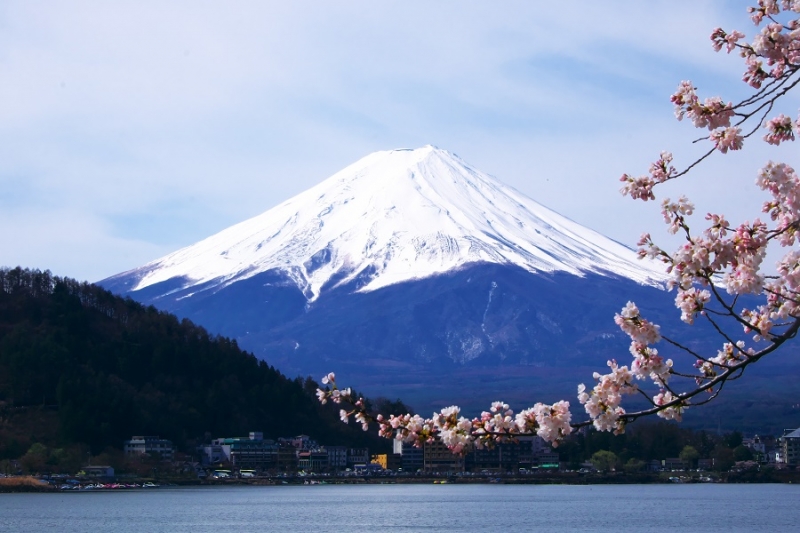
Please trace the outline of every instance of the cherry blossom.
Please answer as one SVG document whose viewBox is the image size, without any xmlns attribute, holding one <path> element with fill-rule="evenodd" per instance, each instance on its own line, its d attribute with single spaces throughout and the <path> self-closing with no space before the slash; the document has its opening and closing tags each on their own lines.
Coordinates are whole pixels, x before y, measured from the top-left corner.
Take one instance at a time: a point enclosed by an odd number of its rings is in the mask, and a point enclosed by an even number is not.
<svg viewBox="0 0 800 533">
<path fill-rule="evenodd" d="M 714 142 L 715 146 L 720 152 L 725 153 L 729 150 L 737 150 L 742 149 L 744 138 L 741 134 L 741 129 L 737 127 L 727 127 L 727 128 L 715 130 L 710 134 L 709 138 Z"/>
<path fill-rule="evenodd" d="M 764 139 L 768 144 L 778 145 L 782 142 L 787 141 L 794 141 L 795 137 L 793 129 L 795 125 L 792 122 L 790 117 L 781 114 L 767 121 L 764 127 L 769 131 L 764 137 Z"/>
<path fill-rule="evenodd" d="M 681 310 L 681 320 L 689 324 L 693 324 L 696 314 L 702 311 L 704 307 L 711 299 L 711 293 L 707 290 L 698 290 L 695 286 L 688 289 L 678 289 L 675 301 L 676 306 Z"/>
<path fill-rule="evenodd" d="M 339 389 L 332 373 L 322 378 L 323 388 L 316 390 L 319 401 L 350 405 L 339 413 L 345 423 L 352 417 L 366 430 L 371 422 L 377 422 L 379 435 L 420 446 L 438 439 L 457 454 L 527 435 L 538 435 L 555 446 L 577 428 L 591 426 L 600 431 L 623 432 L 629 422 L 651 414 L 679 422 L 687 408 L 714 400 L 727 380 L 740 376 L 745 368 L 776 351 L 800 330 L 800 252 L 797 239 L 800 228 L 800 179 L 791 165 L 770 161 L 756 174 L 755 186 L 766 198 L 759 209 L 766 219 L 731 223 L 723 213 L 707 213 L 701 222 L 691 221 L 697 207 L 685 197 L 661 200 L 661 212 L 669 234 L 680 234 L 684 242 L 671 253 L 656 243 L 650 233 L 644 233 L 638 243 L 638 257 L 661 261 L 670 277 L 666 288 L 676 292 L 674 303 L 682 321 L 690 325 L 699 320 L 707 321 L 720 335 L 720 348 L 713 354 L 696 353 L 662 331 L 661 327 L 644 317 L 636 303 L 629 301 L 613 320 L 630 339 L 630 366 L 608 361 L 609 373 L 594 373 L 594 386 L 579 385 L 577 398 L 589 418 L 573 423 L 569 403 L 563 400 L 550 405 L 539 403 L 515 413 L 508 404 L 497 402 L 476 418 L 465 418 L 457 406 L 448 407 L 428 418 L 410 414 L 386 416 L 369 414 L 362 398 L 354 399 L 351 389 Z M 783 97 L 800 85 L 800 0 L 761 0 L 747 11 L 757 30 L 750 43 L 743 32 L 714 29 L 710 38 L 714 51 L 738 52 L 745 64 L 742 79 L 751 93 L 736 104 L 717 95 L 701 99 L 692 81 L 682 80 L 670 98 L 676 118 L 708 131 L 698 142 L 708 143 L 705 154 L 676 168 L 672 153 L 663 150 L 644 175 L 622 174 L 620 193 L 635 200 L 655 201 L 660 186 L 697 170 L 706 158 L 738 150 L 762 127 L 767 131 L 762 140 L 775 149 L 800 135 L 800 117 L 793 122 L 789 110 L 779 110 Z M 622 403 L 631 394 L 646 400 L 648 407 L 635 411 L 626 410 Z M 753 308 L 741 307 L 739 295 L 758 295 L 763 302 Z M 765 274 L 765 265 L 774 265 L 774 273 Z M 677 357 L 691 360 L 679 366 Z"/>
</svg>

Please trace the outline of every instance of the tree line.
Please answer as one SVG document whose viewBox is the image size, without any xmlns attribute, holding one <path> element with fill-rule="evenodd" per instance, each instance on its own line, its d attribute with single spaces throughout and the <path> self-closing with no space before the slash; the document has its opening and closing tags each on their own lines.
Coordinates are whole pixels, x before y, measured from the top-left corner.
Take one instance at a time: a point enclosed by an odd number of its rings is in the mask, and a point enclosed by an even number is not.
<svg viewBox="0 0 800 533">
<path fill-rule="evenodd" d="M 17 268 L 0 268 L 0 460 L 18 458 L 36 442 L 54 449 L 69 449 L 80 444 L 96 455 L 107 448 L 121 448 L 123 441 L 136 434 L 153 434 L 172 440 L 179 449 L 189 449 L 196 443 L 210 437 L 246 435 L 251 430 L 263 431 L 266 438 L 307 434 L 324 444 L 385 447 L 389 444 L 338 422 L 338 410 L 331 406 L 321 406 L 313 399 L 317 384 L 309 378 L 289 379 L 265 362 L 239 348 L 235 340 L 211 334 L 187 320 L 114 295 L 98 286 L 54 275 L 47 271 Z"/>
<path fill-rule="evenodd" d="M 700 459 L 711 459 L 716 470 L 728 471 L 738 461 L 747 461 L 755 458 L 751 450 L 743 445 L 743 435 L 737 431 L 721 434 L 704 431 L 695 431 L 672 422 L 660 421 L 643 421 L 629 427 L 625 434 L 618 435 L 590 430 L 571 435 L 557 450 L 561 455 L 563 461 L 575 468 L 588 461 L 600 470 L 623 470 L 635 472 L 643 470 L 650 461 L 659 461 L 669 458 L 679 458 L 690 468 L 696 468 Z"/>
</svg>

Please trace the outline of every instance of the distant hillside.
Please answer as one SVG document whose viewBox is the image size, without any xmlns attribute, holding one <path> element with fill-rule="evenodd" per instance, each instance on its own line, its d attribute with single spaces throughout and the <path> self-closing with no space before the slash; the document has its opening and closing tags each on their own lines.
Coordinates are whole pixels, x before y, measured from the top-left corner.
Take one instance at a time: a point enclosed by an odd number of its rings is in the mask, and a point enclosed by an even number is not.
<svg viewBox="0 0 800 533">
<path fill-rule="evenodd" d="M 52 445 L 86 444 L 96 453 L 107 447 L 119 448 L 132 434 L 152 434 L 171 439 L 181 448 L 207 436 L 236 436 L 260 429 L 268 437 L 308 434 L 320 442 L 330 444 L 370 445 L 374 448 L 378 439 L 339 422 L 334 406 L 320 407 L 313 395 L 316 385 L 310 380 L 288 379 L 266 363 L 239 349 L 235 341 L 212 335 L 189 321 L 117 296 L 96 286 L 32 269 L 0 269 L 0 459 L 15 457 L 24 452 L 32 440 Z"/>
</svg>

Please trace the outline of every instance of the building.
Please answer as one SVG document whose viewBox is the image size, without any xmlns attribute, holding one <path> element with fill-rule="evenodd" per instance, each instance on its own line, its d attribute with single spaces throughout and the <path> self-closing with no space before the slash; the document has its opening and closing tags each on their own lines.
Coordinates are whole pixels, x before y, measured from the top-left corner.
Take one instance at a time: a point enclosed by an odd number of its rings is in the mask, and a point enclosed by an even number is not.
<svg viewBox="0 0 800 533">
<path fill-rule="evenodd" d="M 465 463 L 463 456 L 454 454 L 442 443 L 438 440 L 431 443 L 425 443 L 423 446 L 423 470 L 428 473 L 435 472 L 444 473 L 459 472 L 463 472 Z"/>
<path fill-rule="evenodd" d="M 704 459 L 700 458 L 702 459 L 698 459 L 698 465 L 697 463 L 698 470 L 712 470 L 714 465 L 713 464 L 713 459 Z"/>
<path fill-rule="evenodd" d="M 388 458 L 387 460 L 388 454 L 374 454 L 376 455 L 371 455 L 370 460 L 370 464 L 376 464 L 380 465 L 383 469 L 387 469 Z"/>
<path fill-rule="evenodd" d="M 520 466 L 520 457 L 521 453 L 526 453 L 530 458 L 530 441 L 524 442 L 516 442 L 498 443 L 490 448 L 476 449 L 467 455 L 465 459 L 465 468 L 470 471 L 479 472 L 486 470 L 496 472 L 509 472 L 516 471 Z M 525 452 L 521 451 L 526 448 Z"/>
<path fill-rule="evenodd" d="M 472 472 L 490 471 L 495 472 L 516 472 L 520 469 L 534 469 L 538 468 L 559 469 L 560 456 L 549 447 L 544 440 L 539 437 L 521 437 L 517 441 L 498 443 L 490 448 L 472 450 L 465 458 L 465 469 Z"/>
<path fill-rule="evenodd" d="M 328 452 L 324 449 L 319 448 L 314 450 L 302 450 L 297 453 L 297 465 L 298 469 L 313 472 L 321 472 L 328 469 Z"/>
<path fill-rule="evenodd" d="M 560 455 L 552 451 L 547 452 L 543 451 L 538 453 L 535 457 L 536 461 L 536 466 L 542 469 L 559 469 L 560 465 Z"/>
<path fill-rule="evenodd" d="M 776 438 L 773 436 L 762 436 L 756 435 L 751 438 L 744 438 L 742 444 L 752 451 L 755 459 L 762 463 L 775 463 L 776 455 L 775 450 L 779 447 Z"/>
<path fill-rule="evenodd" d="M 291 438 L 280 438 L 279 442 L 288 444 L 299 450 L 309 450 L 314 449 L 319 447 L 317 443 L 308 436 L 306 435 L 301 435 Z"/>
<path fill-rule="evenodd" d="M 298 464 L 297 449 L 288 444 L 278 442 L 278 459 L 276 470 L 284 472 L 289 471 L 293 471 L 297 469 Z"/>
<path fill-rule="evenodd" d="M 784 463 L 788 465 L 796 465 L 800 464 L 800 428 L 793 430 L 785 430 L 785 432 L 781 439 L 782 457 Z"/>
<path fill-rule="evenodd" d="M 253 439 L 234 439 L 230 444 L 230 461 L 233 466 L 243 469 L 263 471 L 277 468 L 278 460 L 278 444 L 274 441 L 261 439 L 257 440 Z"/>
<path fill-rule="evenodd" d="M 226 463 L 230 463 L 230 446 L 224 446 L 217 443 L 213 442 L 210 444 L 198 446 L 197 450 L 200 456 L 200 462 L 202 466 L 217 465 Z"/>
<path fill-rule="evenodd" d="M 387 458 L 386 463 L 386 469 L 388 470 L 395 471 L 402 470 L 402 456 L 392 453 L 390 454 L 386 454 Z"/>
<path fill-rule="evenodd" d="M 659 472 L 663 470 L 663 466 L 661 461 L 659 460 L 650 460 L 646 465 L 646 470 L 650 472 Z"/>
<path fill-rule="evenodd" d="M 352 468 L 370 463 L 370 456 L 368 448 L 348 448 L 347 463 L 348 467 Z"/>
<path fill-rule="evenodd" d="M 328 467 L 335 471 L 344 470 L 347 466 L 347 448 L 343 446 L 326 446 L 325 449 L 328 455 Z"/>
<path fill-rule="evenodd" d="M 546 469 L 558 469 L 560 466 L 560 455 L 553 450 L 543 438 L 536 436 L 529 436 L 518 438 L 518 449 L 519 467 L 527 469 L 543 468 Z"/>
<path fill-rule="evenodd" d="M 424 458 L 423 449 L 416 447 L 411 444 L 397 440 L 393 441 L 393 455 L 399 456 L 399 468 L 406 472 L 416 472 L 423 469 L 424 465 Z"/>
<path fill-rule="evenodd" d="M 663 463 L 664 469 L 667 471 L 681 471 L 686 468 L 685 464 L 683 460 L 679 458 L 666 458 Z"/>
<path fill-rule="evenodd" d="M 157 436 L 134 436 L 129 440 L 124 442 L 124 453 L 129 456 L 143 455 L 146 454 L 158 457 L 163 460 L 172 460 L 174 453 L 174 447 L 171 441 L 166 439 L 162 439 Z"/>
<path fill-rule="evenodd" d="M 270 470 L 281 471 L 295 470 L 298 464 L 298 450 L 294 445 L 296 439 L 281 439 L 277 442 L 269 439 L 263 439 L 263 432 L 250 432 L 248 437 L 217 438 L 208 443 L 197 448 L 200 455 L 201 464 L 205 466 L 227 464 L 240 469 L 264 471 Z M 302 443 L 302 439 L 296 442 Z M 327 465 L 327 456 L 325 461 Z"/>
<path fill-rule="evenodd" d="M 114 477 L 115 472 L 113 467 L 107 466 L 86 466 L 82 468 L 83 473 L 86 477 L 99 478 L 110 478 Z"/>
</svg>

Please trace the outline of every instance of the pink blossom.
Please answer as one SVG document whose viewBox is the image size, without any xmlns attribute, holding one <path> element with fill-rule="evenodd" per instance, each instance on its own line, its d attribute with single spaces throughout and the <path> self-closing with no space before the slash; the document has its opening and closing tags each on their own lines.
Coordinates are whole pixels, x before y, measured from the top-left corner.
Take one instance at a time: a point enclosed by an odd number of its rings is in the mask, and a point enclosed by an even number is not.
<svg viewBox="0 0 800 533">
<path fill-rule="evenodd" d="M 673 157 L 672 153 L 666 151 L 662 151 L 658 160 L 652 163 L 649 170 L 651 176 L 654 182 L 658 183 L 662 183 L 671 177 L 675 175 L 676 171 L 674 166 L 672 165 Z"/>
<path fill-rule="evenodd" d="M 640 259 L 646 257 L 650 259 L 655 259 L 657 258 L 663 262 L 669 262 L 669 257 L 663 250 L 654 244 L 649 233 L 643 233 L 637 243 L 638 249 L 638 255 Z"/>
<path fill-rule="evenodd" d="M 711 38 L 713 45 L 714 51 L 720 51 L 723 45 L 725 46 L 728 53 L 735 49 L 737 42 L 745 37 L 744 34 L 737 31 L 733 31 L 729 35 L 720 28 L 716 28 L 712 33 Z"/>
<path fill-rule="evenodd" d="M 689 324 L 693 324 L 695 315 L 703 310 L 705 306 L 711 299 L 711 293 L 707 290 L 698 290 L 694 287 L 686 289 L 679 289 L 675 301 L 676 306 L 682 311 L 681 320 Z"/>
<path fill-rule="evenodd" d="M 751 18 L 756 25 L 760 24 L 765 16 L 775 15 L 779 13 L 779 8 L 776 0 L 758 0 L 759 8 L 749 7 L 747 11 L 751 13 Z"/>
<path fill-rule="evenodd" d="M 546 441 L 551 443 L 555 446 L 565 437 L 573 431 L 570 425 L 571 417 L 569 409 L 569 403 L 565 401 L 559 401 L 552 405 L 538 403 L 532 408 L 524 410 L 517 414 L 515 422 L 519 431 L 524 432 L 534 432 Z"/>
<path fill-rule="evenodd" d="M 635 341 L 640 342 L 645 345 L 654 344 L 660 340 L 659 326 L 651 323 L 640 316 L 638 307 L 634 303 L 629 301 L 619 314 L 615 315 L 615 323 L 627 334 Z"/>
<path fill-rule="evenodd" d="M 642 176 L 635 178 L 627 174 L 623 174 L 620 180 L 626 184 L 619 191 L 624 195 L 629 195 L 634 199 L 640 199 L 646 201 L 655 199 L 652 189 L 656 182 L 651 178 L 647 176 Z"/>
<path fill-rule="evenodd" d="M 709 137 L 714 143 L 716 148 L 722 153 L 726 153 L 730 150 L 738 150 L 742 148 L 744 139 L 741 133 L 741 129 L 737 127 L 729 127 L 712 131 Z"/>
<path fill-rule="evenodd" d="M 696 93 L 696 89 L 690 81 L 683 80 L 679 85 L 678 89 L 671 97 L 671 101 L 674 105 L 675 115 L 678 120 L 682 120 L 684 116 L 692 120 L 695 127 L 713 129 L 730 126 L 730 119 L 735 115 L 731 103 L 726 104 L 717 96 L 708 98 L 701 104 Z"/>
<path fill-rule="evenodd" d="M 784 141 L 794 141 L 795 137 L 793 129 L 794 125 L 790 117 L 781 114 L 766 122 L 764 126 L 769 132 L 764 137 L 765 141 L 770 144 L 777 145 Z"/>
<path fill-rule="evenodd" d="M 687 408 L 681 401 L 677 405 L 666 408 L 657 412 L 658 416 L 668 420 L 672 420 L 681 421 L 683 412 Z M 656 405 L 662 406 L 670 403 L 679 398 L 675 396 L 669 391 L 662 391 L 654 397 L 653 400 Z"/>
<path fill-rule="evenodd" d="M 769 76 L 763 68 L 763 62 L 758 59 L 754 54 L 747 57 L 745 62 L 746 66 L 746 70 L 742 78 L 744 82 L 745 82 L 755 89 L 760 89 L 764 80 Z"/>
<path fill-rule="evenodd" d="M 317 388 L 316 393 L 317 398 L 319 402 L 323 405 L 327 403 L 327 392 L 319 388 Z"/>
<path fill-rule="evenodd" d="M 658 385 L 663 386 L 668 382 L 673 364 L 672 359 L 664 360 L 655 349 L 634 341 L 631 344 L 630 351 L 634 358 L 631 367 L 631 374 L 638 380 L 649 378 Z"/>
<path fill-rule="evenodd" d="M 620 366 L 614 361 L 608 361 L 608 365 L 611 370 L 609 374 L 601 375 L 595 372 L 594 377 L 597 383 L 590 393 L 586 391 L 585 385 L 581 384 L 578 388 L 578 398 L 593 422 L 594 427 L 601 431 L 613 431 L 618 434 L 624 432 L 624 422 L 620 419 L 626 412 L 620 405 L 623 395 L 635 392 L 638 388 L 633 382 L 633 376 L 627 366 Z"/>
<path fill-rule="evenodd" d="M 682 227 L 684 227 L 684 218 L 693 214 L 694 210 L 694 204 L 688 201 L 685 196 L 681 196 L 675 203 L 668 198 L 662 201 L 662 215 L 665 222 L 669 225 L 668 232 L 674 234 Z"/>
<path fill-rule="evenodd" d="M 753 339 L 756 343 L 764 339 L 771 339 L 770 332 L 774 325 L 772 319 L 772 314 L 768 306 L 760 306 L 757 310 L 753 311 L 745 309 L 742 313 L 742 318 L 748 322 L 747 330 L 756 332 Z"/>
<path fill-rule="evenodd" d="M 355 418 L 356 422 L 361 424 L 363 432 L 364 431 L 368 431 L 369 427 L 368 421 L 366 418 L 365 414 L 362 412 L 358 412 L 355 414 Z"/>
</svg>

